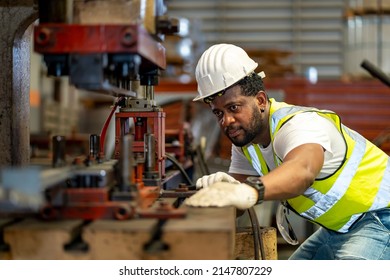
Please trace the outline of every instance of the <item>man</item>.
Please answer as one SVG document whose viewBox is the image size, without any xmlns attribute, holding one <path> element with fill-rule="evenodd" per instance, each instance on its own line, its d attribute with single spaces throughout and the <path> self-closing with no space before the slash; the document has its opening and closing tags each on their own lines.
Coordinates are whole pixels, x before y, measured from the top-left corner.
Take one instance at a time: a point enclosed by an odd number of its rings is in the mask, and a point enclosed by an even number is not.
<svg viewBox="0 0 390 280">
<path fill-rule="evenodd" d="M 253 72 L 258 66 L 241 48 L 228 44 L 217 44 L 206 50 L 201 57 L 195 69 L 199 95 L 193 101 L 202 100 L 208 104 L 215 115 L 221 128 L 232 143 L 232 153 L 229 174 L 218 172 L 198 179 L 197 186 L 202 188 L 185 202 L 188 206 L 199 207 L 218 206 L 234 206 L 239 209 L 247 209 L 264 200 L 280 200 L 289 209 L 322 227 L 302 243 L 290 259 L 390 259 L 390 168 L 388 155 L 357 133 L 340 123 L 340 119 L 334 112 L 291 105 L 268 98 L 263 86 L 262 77 Z M 284 237 L 292 243 L 297 241 L 283 231 Z"/>
</svg>

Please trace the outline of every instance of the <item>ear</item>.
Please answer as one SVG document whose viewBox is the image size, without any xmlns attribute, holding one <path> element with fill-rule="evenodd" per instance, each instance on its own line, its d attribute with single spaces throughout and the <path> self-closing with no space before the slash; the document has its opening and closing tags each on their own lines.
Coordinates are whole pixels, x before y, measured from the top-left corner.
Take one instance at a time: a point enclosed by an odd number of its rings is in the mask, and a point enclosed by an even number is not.
<svg viewBox="0 0 390 280">
<path fill-rule="evenodd" d="M 263 107 L 265 107 L 267 103 L 268 98 L 267 97 L 266 93 L 263 91 L 259 91 L 256 96 L 256 99 L 258 103 L 258 106 Z"/>
</svg>

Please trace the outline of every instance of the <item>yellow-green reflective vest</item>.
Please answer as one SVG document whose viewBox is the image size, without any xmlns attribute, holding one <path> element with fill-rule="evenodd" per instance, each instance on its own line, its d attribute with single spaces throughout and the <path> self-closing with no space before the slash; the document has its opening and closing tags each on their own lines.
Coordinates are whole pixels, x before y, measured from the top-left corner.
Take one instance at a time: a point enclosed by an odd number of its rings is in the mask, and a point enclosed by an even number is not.
<svg viewBox="0 0 390 280">
<path fill-rule="evenodd" d="M 290 206 L 301 216 L 334 231 L 347 232 L 350 226 L 365 212 L 383 208 L 390 207 L 390 165 L 389 156 L 373 144 L 356 132 L 341 124 L 340 119 L 334 112 L 305 107 L 291 105 L 271 99 L 269 124 L 270 126 L 271 144 L 280 127 L 298 113 L 315 112 L 319 115 L 331 121 L 343 136 L 347 149 L 344 159 L 340 167 L 332 174 L 325 178 L 318 179 L 301 195 L 287 200 Z M 264 175 L 269 172 L 268 168 L 258 146 L 253 143 L 242 148 L 247 158 L 260 175 Z M 282 162 L 274 152 L 275 163 L 278 167 Z"/>
</svg>

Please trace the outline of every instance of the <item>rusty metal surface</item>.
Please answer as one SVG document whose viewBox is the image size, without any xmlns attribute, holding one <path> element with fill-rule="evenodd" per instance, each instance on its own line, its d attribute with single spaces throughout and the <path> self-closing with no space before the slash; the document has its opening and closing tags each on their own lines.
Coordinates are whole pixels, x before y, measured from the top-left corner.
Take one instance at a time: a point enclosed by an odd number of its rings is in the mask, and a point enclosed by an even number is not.
<svg viewBox="0 0 390 280">
<path fill-rule="evenodd" d="M 153 39 L 142 26 L 136 25 L 107 25 L 79 25 L 46 23 L 36 26 L 34 32 L 34 50 L 39 53 L 48 54 L 75 53 L 83 54 L 96 53 L 134 53 L 139 54 L 151 63 L 158 66 L 163 69 L 166 67 L 165 50 L 161 43 Z"/>
<path fill-rule="evenodd" d="M 1 65 L 0 78 L 0 166 L 11 165 L 23 165 L 29 163 L 29 116 L 30 112 L 29 101 L 30 67 L 30 41 L 32 28 L 28 28 L 38 16 L 37 10 L 33 0 L 13 1 L 0 1 L 0 65 Z"/>
</svg>

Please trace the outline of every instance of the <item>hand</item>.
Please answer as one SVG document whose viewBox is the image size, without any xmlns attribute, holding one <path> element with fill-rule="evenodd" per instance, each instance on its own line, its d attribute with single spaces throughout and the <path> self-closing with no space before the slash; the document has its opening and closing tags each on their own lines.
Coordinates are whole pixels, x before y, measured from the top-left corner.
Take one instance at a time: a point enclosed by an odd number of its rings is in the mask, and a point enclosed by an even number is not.
<svg viewBox="0 0 390 280">
<path fill-rule="evenodd" d="M 226 173 L 222 172 L 217 172 L 210 175 L 206 175 L 198 179 L 196 183 L 196 188 L 198 189 L 203 187 L 204 188 L 205 188 L 217 182 L 226 182 L 230 183 L 239 184 L 240 182 L 231 176 Z"/>
<path fill-rule="evenodd" d="M 247 209 L 253 206 L 257 201 L 257 197 L 258 195 L 256 189 L 248 185 L 243 183 L 238 183 L 218 182 L 211 185 L 207 188 L 203 188 L 189 198 L 184 201 L 187 206 L 202 207 L 208 207 L 212 206 L 216 207 L 233 206 L 237 208 L 242 210 Z"/>
</svg>

